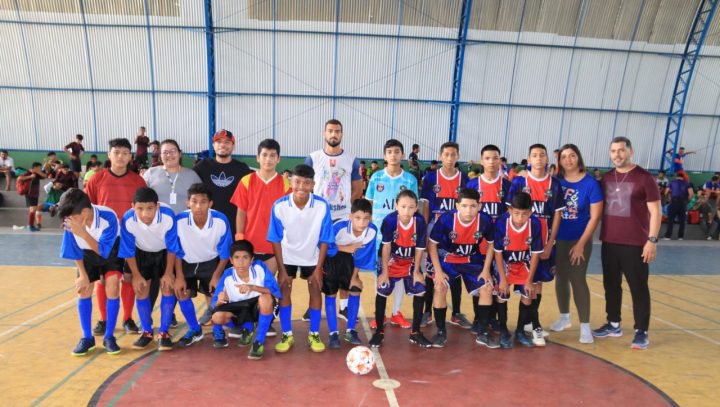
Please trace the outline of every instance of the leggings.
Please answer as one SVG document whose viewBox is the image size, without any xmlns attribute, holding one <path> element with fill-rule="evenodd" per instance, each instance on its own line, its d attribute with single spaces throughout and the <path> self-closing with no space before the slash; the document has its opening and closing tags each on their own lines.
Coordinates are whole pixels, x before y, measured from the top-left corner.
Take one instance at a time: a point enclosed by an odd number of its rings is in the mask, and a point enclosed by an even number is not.
<svg viewBox="0 0 720 407">
<path fill-rule="evenodd" d="M 570 252 L 571 247 L 577 243 L 577 240 L 569 241 L 559 239 L 556 243 L 556 270 L 555 283 L 557 300 L 560 313 L 566 314 L 569 313 L 569 303 L 571 294 L 570 289 L 572 285 L 572 294 L 578 313 L 579 319 L 581 323 L 588 323 L 590 315 L 590 294 L 588 285 L 586 280 L 586 276 L 588 265 L 592 251 L 592 240 L 589 240 L 584 247 L 584 253 L 585 261 L 578 265 L 571 265 Z"/>
</svg>

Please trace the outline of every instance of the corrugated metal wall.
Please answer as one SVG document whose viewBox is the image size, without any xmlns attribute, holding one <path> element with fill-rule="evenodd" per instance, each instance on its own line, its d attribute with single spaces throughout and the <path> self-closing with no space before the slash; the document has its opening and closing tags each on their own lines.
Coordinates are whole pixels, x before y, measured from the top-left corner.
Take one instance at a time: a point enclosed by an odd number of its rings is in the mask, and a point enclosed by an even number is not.
<svg viewBox="0 0 720 407">
<path fill-rule="evenodd" d="M 272 136 L 281 142 L 284 156 L 303 156 L 322 145 L 322 124 L 334 116 L 345 123 L 345 146 L 361 157 L 380 157 L 382 143 L 390 137 L 422 145 L 421 159 L 436 159 L 438 146 L 448 139 L 461 0 L 360 0 L 262 1 L 212 0 L 212 17 L 215 28 L 216 126 L 234 131 L 239 139 L 235 153 L 254 154 L 258 141 Z M 658 166 L 671 94 L 688 30 L 700 0 L 473 0 L 463 70 L 457 137 L 463 159 L 477 159 L 484 143 L 498 144 L 510 161 L 520 161 L 531 143 L 542 142 L 552 149 L 570 141 L 579 145 L 589 166 L 608 166 L 607 145 L 612 136 L 626 135 L 636 143 L 636 161 L 651 168 Z M 189 0 L 22 0 L 0 2 L 0 148 L 56 150 L 81 132 L 90 150 L 103 150 L 111 137 L 133 137 L 139 125 L 145 125 L 153 138 L 176 138 L 186 152 L 208 149 L 208 71 L 203 1 Z M 715 169 L 720 163 L 720 74 L 720 16 L 713 22 L 694 76 L 683 123 L 681 144 L 698 153 L 687 158 L 688 169 Z"/>
</svg>

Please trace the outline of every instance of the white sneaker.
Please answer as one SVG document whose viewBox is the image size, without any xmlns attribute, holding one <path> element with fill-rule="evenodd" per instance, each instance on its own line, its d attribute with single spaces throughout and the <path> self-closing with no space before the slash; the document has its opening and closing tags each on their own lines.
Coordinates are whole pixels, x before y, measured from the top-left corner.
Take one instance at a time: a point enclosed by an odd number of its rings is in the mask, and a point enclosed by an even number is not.
<svg viewBox="0 0 720 407">
<path fill-rule="evenodd" d="M 546 344 L 543 334 L 543 332 L 542 328 L 538 328 L 533 331 L 532 332 L 532 341 L 535 346 L 540 347 L 544 347 Z"/>
<path fill-rule="evenodd" d="M 579 342 L 583 344 L 589 344 L 594 343 L 594 340 L 591 329 L 589 324 L 585 324 L 581 323 L 580 330 L 580 335 Z"/>
<path fill-rule="evenodd" d="M 531 323 L 524 325 L 524 332 L 530 335 L 533 333 L 532 323 Z M 538 328 L 541 330 L 543 338 L 546 337 L 550 336 L 550 334 L 548 332 L 541 328 Z"/>
<path fill-rule="evenodd" d="M 566 329 L 568 329 L 572 327 L 572 326 L 571 322 L 569 318 L 561 317 L 551 325 L 550 328 L 551 331 L 560 332 Z"/>
</svg>

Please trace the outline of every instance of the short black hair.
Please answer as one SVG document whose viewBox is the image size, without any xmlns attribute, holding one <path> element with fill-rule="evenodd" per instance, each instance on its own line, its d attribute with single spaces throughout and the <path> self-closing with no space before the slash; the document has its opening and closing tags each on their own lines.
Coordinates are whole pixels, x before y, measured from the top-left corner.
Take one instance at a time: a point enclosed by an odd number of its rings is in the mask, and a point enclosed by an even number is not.
<svg viewBox="0 0 720 407">
<path fill-rule="evenodd" d="M 96 154 L 93 154 L 89 157 L 92 158 L 98 158 Z"/>
<path fill-rule="evenodd" d="M 416 193 L 410 189 L 403 189 L 397 194 L 396 199 L 396 204 L 400 199 L 404 197 L 407 197 L 413 199 L 417 204 L 418 200 Z"/>
<path fill-rule="evenodd" d="M 526 210 L 531 210 L 532 206 L 532 202 L 531 197 L 528 193 L 524 192 L 517 192 L 513 197 L 511 201 L 511 207 L 515 209 Z"/>
<path fill-rule="evenodd" d="M 372 204 L 366 199 L 360 198 L 353 201 L 351 207 L 351 213 L 354 213 L 360 211 L 367 213 L 372 214 Z"/>
<path fill-rule="evenodd" d="M 258 156 L 261 153 L 262 149 L 271 150 L 275 150 L 278 156 L 280 156 L 280 145 L 276 140 L 272 139 L 265 139 L 258 144 L 257 152 Z"/>
<path fill-rule="evenodd" d="M 109 141 L 109 147 L 110 149 L 117 148 L 127 148 L 128 150 L 132 150 L 130 141 L 126 138 L 116 138 Z"/>
<path fill-rule="evenodd" d="M 716 181 L 720 180 L 720 176 L 716 175 L 714 175 L 711 177 L 711 181 Z"/>
<path fill-rule="evenodd" d="M 133 203 L 158 203 L 159 199 L 157 192 L 153 189 L 148 187 L 141 187 L 136 190 L 133 199 Z"/>
<path fill-rule="evenodd" d="M 208 200 L 212 201 L 212 191 L 209 187 L 202 183 L 195 183 L 190 186 L 188 190 L 188 200 L 194 195 L 206 195 Z"/>
<path fill-rule="evenodd" d="M 251 257 L 254 257 L 254 245 L 249 241 L 244 239 L 242 240 L 238 240 L 234 242 L 230 245 L 230 256 L 233 256 L 235 252 L 241 251 L 249 253 Z"/>
<path fill-rule="evenodd" d="M 539 143 L 535 143 L 530 146 L 528 150 L 528 154 L 530 154 L 533 149 L 540 149 L 544 150 L 547 155 L 547 149 L 544 144 Z"/>
<path fill-rule="evenodd" d="M 325 122 L 324 129 L 326 129 L 328 125 L 339 125 L 340 127 L 341 133 L 343 129 L 343 126 L 341 122 L 339 120 L 335 119 L 331 119 Z"/>
<path fill-rule="evenodd" d="M 58 204 L 58 215 L 61 219 L 73 215 L 81 213 L 82 210 L 88 208 L 93 208 L 89 197 L 81 190 L 77 188 L 71 188 L 61 195 Z"/>
<path fill-rule="evenodd" d="M 457 143 L 450 141 L 443 143 L 440 148 L 440 153 L 441 153 L 447 148 L 454 148 L 459 154 L 460 148 L 459 150 L 459 146 Z"/>
<path fill-rule="evenodd" d="M 0 150 L 0 153 L 9 154 L 8 151 L 9 150 L 2 149 L 4 150 Z"/>
<path fill-rule="evenodd" d="M 458 197 L 456 202 L 460 202 L 464 199 L 470 199 L 474 201 L 479 202 L 480 200 L 480 195 L 477 189 L 469 188 L 462 188 L 458 193 Z"/>
<path fill-rule="evenodd" d="M 56 155 L 57 154 L 53 151 L 49 151 L 47 154 L 48 158 L 50 156 Z"/>
<path fill-rule="evenodd" d="M 498 155 L 501 153 L 500 148 L 493 144 L 487 144 L 489 145 L 485 145 L 481 150 L 481 156 L 487 151 L 495 151 L 499 154 Z"/>
<path fill-rule="evenodd" d="M 38 162 L 33 162 L 31 166 L 31 168 L 41 167 L 42 165 L 42 163 Z"/>
<path fill-rule="evenodd" d="M 413 144 L 412 147 L 413 151 L 414 150 L 420 147 L 418 144 Z"/>
<path fill-rule="evenodd" d="M 83 135 L 79 134 L 77 134 L 76 137 L 76 139 L 82 141 L 84 139 Z"/>
<path fill-rule="evenodd" d="M 661 169 L 661 170 L 658 171 L 658 174 L 662 173 L 663 174 L 667 173 L 666 172 L 666 171 Z"/>
<path fill-rule="evenodd" d="M 631 142 L 627 137 L 621 136 L 617 136 L 612 139 L 610 144 L 619 143 L 625 143 L 626 147 L 628 148 L 632 148 L 632 146 Z M 679 148 L 682 149 L 683 149 L 683 147 Z"/>
<path fill-rule="evenodd" d="M 379 163 L 375 160 L 371 161 L 371 164 L 377 164 Z"/>
<path fill-rule="evenodd" d="M 433 165 L 437 165 L 440 163 L 436 160 L 431 160 L 430 164 Z"/>
<path fill-rule="evenodd" d="M 507 158 L 505 157 L 501 157 L 501 162 L 506 163 L 507 163 Z"/>
<path fill-rule="evenodd" d="M 360 164 L 365 165 L 366 165 L 366 161 L 365 160 L 361 160 L 360 163 Z"/>
<path fill-rule="evenodd" d="M 312 167 L 305 164 L 298 164 L 298 165 L 294 167 L 292 174 L 293 176 L 297 176 L 310 179 L 314 179 L 315 173 L 314 169 Z"/>
<path fill-rule="evenodd" d="M 402 154 L 403 153 L 404 155 L 404 149 L 403 145 L 399 140 L 395 139 L 391 139 L 385 142 L 383 149 L 383 154 L 388 148 L 399 147 L 400 149 Z"/>
</svg>

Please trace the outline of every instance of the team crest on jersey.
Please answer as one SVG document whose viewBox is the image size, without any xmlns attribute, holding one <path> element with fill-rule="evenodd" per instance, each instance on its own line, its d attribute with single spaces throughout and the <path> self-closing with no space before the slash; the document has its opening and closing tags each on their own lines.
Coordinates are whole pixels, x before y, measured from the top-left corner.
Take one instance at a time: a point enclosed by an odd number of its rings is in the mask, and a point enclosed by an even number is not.
<svg viewBox="0 0 720 407">
<path fill-rule="evenodd" d="M 504 198 L 505 195 L 503 190 L 502 189 L 498 192 L 498 196 L 500 199 Z"/>
<path fill-rule="evenodd" d="M 504 247 L 508 247 L 510 244 L 510 238 L 507 236 L 506 235 L 503 239 L 503 243 Z"/>
<path fill-rule="evenodd" d="M 549 189 L 545 191 L 545 195 L 548 200 L 551 196 L 552 198 L 552 191 L 553 190 Z"/>
<path fill-rule="evenodd" d="M 441 185 L 437 184 L 436 183 L 433 187 L 433 191 L 436 195 L 437 194 L 442 190 Z"/>
<path fill-rule="evenodd" d="M 399 238 L 399 234 L 397 230 L 393 232 L 393 240 L 395 240 L 395 241 Z"/>
<path fill-rule="evenodd" d="M 522 192 L 524 192 L 530 194 L 531 194 L 531 188 L 527 185 L 522 188 Z"/>
<path fill-rule="evenodd" d="M 383 192 L 384 188 L 384 184 L 380 183 L 378 183 L 376 187 L 377 191 L 379 192 Z"/>
<path fill-rule="evenodd" d="M 532 237 L 530 236 L 528 236 L 526 240 L 526 245 L 527 243 L 528 247 L 530 247 L 532 242 Z"/>
<path fill-rule="evenodd" d="M 415 233 L 413 233 L 412 237 L 411 235 L 411 240 L 412 242 L 416 242 L 417 238 L 417 234 Z"/>
<path fill-rule="evenodd" d="M 457 194 L 461 194 L 460 193 L 462 190 L 463 189 L 462 186 L 458 186 L 456 189 Z"/>
<path fill-rule="evenodd" d="M 475 240 L 479 240 L 481 238 L 481 234 L 480 231 L 476 231 L 473 236 Z"/>
<path fill-rule="evenodd" d="M 483 193 L 482 189 L 478 189 L 478 191 L 480 199 L 484 198 L 483 197 Z"/>
<path fill-rule="evenodd" d="M 451 240 L 455 240 L 458 236 L 456 232 L 454 231 L 452 231 L 449 233 L 449 237 Z"/>
</svg>

